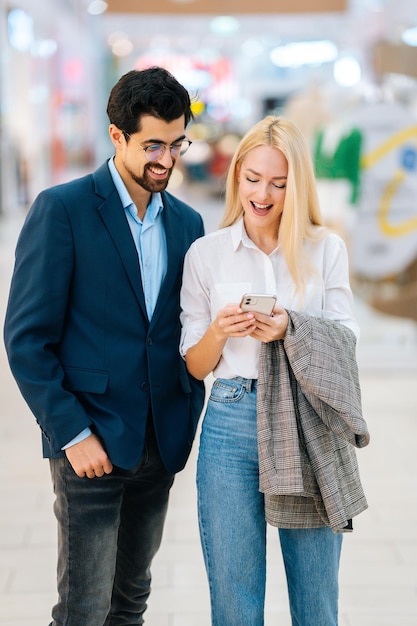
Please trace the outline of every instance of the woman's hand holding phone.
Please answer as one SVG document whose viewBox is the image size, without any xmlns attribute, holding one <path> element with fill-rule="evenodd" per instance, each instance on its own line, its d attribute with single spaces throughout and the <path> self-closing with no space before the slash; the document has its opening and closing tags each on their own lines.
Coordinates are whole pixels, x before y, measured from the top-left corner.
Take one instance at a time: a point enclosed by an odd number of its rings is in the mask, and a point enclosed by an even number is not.
<svg viewBox="0 0 417 626">
<path fill-rule="evenodd" d="M 275 295 L 263 294 L 245 294 L 242 298 L 240 303 L 240 307 L 242 311 L 249 312 L 253 312 L 262 313 L 266 315 L 272 315 L 275 304 L 277 299 Z"/>
<path fill-rule="evenodd" d="M 255 322 L 255 327 L 249 335 L 259 341 L 268 342 L 284 338 L 288 324 L 288 315 L 285 309 L 276 305 L 276 296 L 263 294 L 246 294 L 242 297 L 240 308 L 244 311 L 253 311 Z"/>
</svg>

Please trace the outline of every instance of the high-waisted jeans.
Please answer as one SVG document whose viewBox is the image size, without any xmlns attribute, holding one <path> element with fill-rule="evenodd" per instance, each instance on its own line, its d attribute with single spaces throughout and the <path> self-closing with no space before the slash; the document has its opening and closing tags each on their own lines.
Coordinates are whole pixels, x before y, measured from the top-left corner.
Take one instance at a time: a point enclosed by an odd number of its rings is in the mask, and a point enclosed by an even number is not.
<svg viewBox="0 0 417 626">
<path fill-rule="evenodd" d="M 256 410 L 256 381 L 237 378 L 229 380 L 218 379 L 214 382 L 203 422 L 199 453 L 197 478 L 200 533 L 210 590 L 213 626 L 263 626 L 266 576 L 266 528 L 263 494 L 259 492 Z M 342 536 L 323 526 L 319 528 L 295 529 L 278 529 L 286 573 L 292 622 L 293 626 L 338 626 L 338 574 Z"/>
<path fill-rule="evenodd" d="M 136 626 L 144 623 L 143 616 L 150 591 L 151 576 L 150 571 L 151 562 L 160 545 L 167 508 L 169 493 L 174 478 L 164 467 L 160 458 L 152 426 L 150 421 L 143 455 L 137 466 L 130 470 L 125 470 L 115 467 L 111 474 L 91 479 L 78 477 L 66 458 L 50 460 L 50 464 L 56 499 L 54 508 L 58 523 L 58 585 L 59 599 L 52 612 L 53 626 Z"/>
</svg>

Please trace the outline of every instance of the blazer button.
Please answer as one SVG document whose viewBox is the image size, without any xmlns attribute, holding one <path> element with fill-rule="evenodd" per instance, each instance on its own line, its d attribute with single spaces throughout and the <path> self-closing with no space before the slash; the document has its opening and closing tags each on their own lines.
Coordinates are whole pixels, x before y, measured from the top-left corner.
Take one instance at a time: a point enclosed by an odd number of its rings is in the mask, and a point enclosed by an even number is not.
<svg viewBox="0 0 417 626">
<path fill-rule="evenodd" d="M 153 343 L 151 338 L 149 336 L 147 339 L 147 344 L 148 346 L 152 346 L 152 342 Z"/>
<path fill-rule="evenodd" d="M 150 388 L 150 387 L 148 382 L 142 382 L 140 387 L 143 392 L 148 392 Z"/>
</svg>

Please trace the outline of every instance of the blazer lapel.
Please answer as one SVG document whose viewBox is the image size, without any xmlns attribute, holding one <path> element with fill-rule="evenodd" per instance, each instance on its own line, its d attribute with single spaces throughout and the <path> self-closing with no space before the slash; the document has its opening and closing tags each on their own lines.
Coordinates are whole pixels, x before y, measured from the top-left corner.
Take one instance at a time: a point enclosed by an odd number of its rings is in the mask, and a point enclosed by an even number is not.
<svg viewBox="0 0 417 626">
<path fill-rule="evenodd" d="M 182 265 L 183 245 L 178 212 L 175 206 L 165 194 L 163 194 L 164 209 L 162 213 L 163 217 L 166 236 L 167 250 L 167 271 L 161 286 L 159 294 L 151 322 L 155 323 L 162 312 L 165 308 L 168 297 L 173 297 L 173 287 L 175 296 L 179 298 L 177 287 L 178 283 L 178 272 Z"/>
<path fill-rule="evenodd" d="M 112 180 L 107 163 L 95 172 L 94 178 L 96 185 L 96 193 L 104 199 L 102 203 L 98 206 L 98 211 L 103 221 L 107 228 L 125 267 L 128 278 L 138 300 L 146 319 L 147 315 L 140 270 L 139 261 L 136 249 L 126 217 L 118 194 Z"/>
</svg>

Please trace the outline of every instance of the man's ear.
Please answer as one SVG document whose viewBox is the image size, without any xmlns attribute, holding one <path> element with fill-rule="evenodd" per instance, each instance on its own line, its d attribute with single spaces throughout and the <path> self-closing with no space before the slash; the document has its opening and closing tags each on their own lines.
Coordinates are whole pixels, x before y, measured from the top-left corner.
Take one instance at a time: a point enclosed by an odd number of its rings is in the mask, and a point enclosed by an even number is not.
<svg viewBox="0 0 417 626">
<path fill-rule="evenodd" d="M 120 148 L 125 138 L 123 133 L 116 125 L 112 124 L 109 127 L 109 135 L 111 140 L 113 144 L 116 149 Z"/>
</svg>

